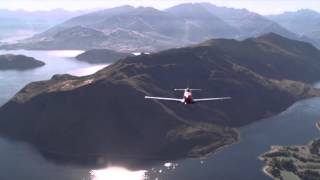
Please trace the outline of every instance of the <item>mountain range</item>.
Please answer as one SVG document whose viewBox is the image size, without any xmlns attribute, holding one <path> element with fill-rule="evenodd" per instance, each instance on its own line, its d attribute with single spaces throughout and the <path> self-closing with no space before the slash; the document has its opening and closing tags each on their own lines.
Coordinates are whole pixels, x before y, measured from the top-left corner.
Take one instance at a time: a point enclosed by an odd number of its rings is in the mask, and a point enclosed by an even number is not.
<svg viewBox="0 0 320 180">
<path fill-rule="evenodd" d="M 3 41 L 16 40 L 16 39 L 34 35 L 34 34 L 42 32 L 48 29 L 73 17 L 86 13 L 85 11 L 68 11 L 61 9 L 56 9 L 48 11 L 32 11 L 16 10 L 12 10 L 0 9 L 0 37 Z"/>
<path fill-rule="evenodd" d="M 122 59 L 92 75 L 81 77 L 77 77 L 69 75 L 55 75 L 50 80 L 30 83 L 15 95 L 10 101 L 0 108 L 0 134 L 6 137 L 31 143 L 44 154 L 59 161 L 90 163 L 101 165 L 110 164 L 142 165 L 146 163 L 172 160 L 189 157 L 201 157 L 212 153 L 225 146 L 238 141 L 239 136 L 235 128 L 281 112 L 298 100 L 320 95 L 320 91 L 307 84 L 317 79 L 320 71 L 320 51 L 310 44 L 288 39 L 274 33 L 270 33 L 259 37 L 243 40 L 213 39 L 196 45 L 162 51 L 157 53 L 147 54 Z M 144 99 L 145 95 L 172 97 L 180 97 L 171 89 L 186 87 L 189 80 L 194 88 L 205 88 L 202 92 L 193 96 L 200 97 L 232 96 L 232 100 L 191 105 L 176 104 L 170 102 L 152 101 Z"/>
<path fill-rule="evenodd" d="M 320 13 L 312 10 L 307 9 L 303 9 L 295 12 L 286 12 L 282 14 L 268 16 L 269 19 L 280 24 L 280 25 L 293 32 L 303 37 L 305 37 L 313 39 L 319 42 L 320 38 Z"/>
<path fill-rule="evenodd" d="M 253 12 L 243 9 L 236 9 L 216 6 L 208 3 L 188 3 L 178 5 L 161 11 L 150 7 L 140 7 L 124 6 L 93 12 L 72 18 L 43 32 L 21 42 L 17 44 L 12 44 L 1 46 L 1 48 L 10 49 L 79 49 L 83 50 L 92 49 L 110 49 L 125 52 L 154 52 L 175 47 L 181 47 L 186 45 L 195 44 L 211 38 L 229 38 L 244 39 L 250 37 L 254 37 L 271 32 L 273 32 L 292 39 L 297 39 L 311 42 L 318 46 L 317 41 L 307 37 L 301 37 L 278 24 L 270 19 Z"/>
</svg>

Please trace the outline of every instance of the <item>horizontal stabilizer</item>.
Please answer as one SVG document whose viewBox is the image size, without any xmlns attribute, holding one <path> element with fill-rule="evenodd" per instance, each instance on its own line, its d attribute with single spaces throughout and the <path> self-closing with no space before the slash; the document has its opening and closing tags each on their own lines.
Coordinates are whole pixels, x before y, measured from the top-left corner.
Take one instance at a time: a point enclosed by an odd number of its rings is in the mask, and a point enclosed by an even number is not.
<svg viewBox="0 0 320 180">
<path fill-rule="evenodd" d="M 185 89 L 174 89 L 174 91 L 183 91 L 187 90 L 187 88 Z M 202 89 L 190 89 L 188 90 L 195 91 L 200 91 Z"/>
</svg>

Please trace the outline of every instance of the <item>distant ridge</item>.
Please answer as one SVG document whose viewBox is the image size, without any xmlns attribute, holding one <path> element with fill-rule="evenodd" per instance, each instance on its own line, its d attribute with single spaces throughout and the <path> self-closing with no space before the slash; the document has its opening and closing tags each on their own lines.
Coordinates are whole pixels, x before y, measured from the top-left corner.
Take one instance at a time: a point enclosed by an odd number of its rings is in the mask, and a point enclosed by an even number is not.
<svg viewBox="0 0 320 180">
<path fill-rule="evenodd" d="M 129 56 L 133 56 L 132 54 L 126 53 L 122 53 L 106 49 L 93 49 L 91 50 L 85 51 L 85 52 L 80 54 L 77 56 L 76 57 L 77 60 L 83 61 L 95 64 L 104 63 L 112 63 L 116 61 L 124 58 Z"/>
<path fill-rule="evenodd" d="M 241 39 L 245 39 L 249 37 L 256 37 L 266 33 L 273 32 L 289 38 L 306 41 L 318 45 L 317 40 L 307 37 L 302 37 L 292 32 L 273 21 L 256 13 L 243 9 L 237 9 L 220 7 L 207 3 L 188 3 L 175 6 L 162 11 L 149 7 L 139 7 L 123 6 L 90 13 L 72 18 L 41 33 L 15 44 L 9 44 L 0 46 L 3 49 L 38 49 L 43 50 L 66 49 L 78 49 L 82 50 L 97 49 L 109 49 L 117 51 L 129 53 L 136 52 L 157 52 L 162 50 L 196 44 L 209 39 L 216 38 Z M 82 37 L 88 30 L 97 31 L 86 38 Z M 75 32 L 74 27 L 82 27 L 83 29 L 78 28 Z M 68 32 L 73 31 L 72 35 Z"/>
<path fill-rule="evenodd" d="M 0 39 L 3 39 L 4 41 L 8 41 L 11 39 L 19 39 L 29 37 L 37 33 L 44 31 L 73 17 L 75 17 L 87 13 L 84 11 L 68 11 L 61 9 L 56 9 L 44 11 L 36 11 L 14 10 L 0 9 Z"/>
<path fill-rule="evenodd" d="M 320 13 L 313 10 L 307 9 L 302 9 L 294 12 L 287 12 L 277 15 L 271 15 L 266 17 L 275 22 L 276 22 L 287 29 L 297 34 L 307 41 L 312 41 L 315 46 L 319 47 L 320 43 Z"/>
</svg>

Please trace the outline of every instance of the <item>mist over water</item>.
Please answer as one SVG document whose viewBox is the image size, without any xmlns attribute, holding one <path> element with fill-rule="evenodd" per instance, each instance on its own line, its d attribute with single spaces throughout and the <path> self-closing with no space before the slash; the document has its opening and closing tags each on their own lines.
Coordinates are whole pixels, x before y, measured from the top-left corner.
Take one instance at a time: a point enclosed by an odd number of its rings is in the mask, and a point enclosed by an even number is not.
<svg viewBox="0 0 320 180">
<path fill-rule="evenodd" d="M 70 74 L 78 76 L 88 75 L 93 73 L 108 65 L 107 64 L 95 65 L 90 64 L 76 60 L 74 57 L 84 51 L 28 51 L 24 50 L 12 51 L 1 51 L 0 49 L 0 54 L 21 54 L 33 57 L 37 59 L 46 63 L 46 65 L 39 68 L 28 70 L 20 71 L 14 70 L 10 70 L 0 71 L 0 106 L 7 100 L 14 96 L 17 92 L 30 82 L 50 79 L 54 74 Z"/>
</svg>

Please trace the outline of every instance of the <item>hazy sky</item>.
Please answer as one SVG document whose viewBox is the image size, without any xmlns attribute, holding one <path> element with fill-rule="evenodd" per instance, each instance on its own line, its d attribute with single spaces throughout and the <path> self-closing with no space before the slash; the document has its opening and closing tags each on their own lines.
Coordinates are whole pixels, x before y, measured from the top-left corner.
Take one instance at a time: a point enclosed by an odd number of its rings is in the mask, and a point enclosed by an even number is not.
<svg viewBox="0 0 320 180">
<path fill-rule="evenodd" d="M 263 14 L 275 14 L 280 13 L 286 11 L 294 11 L 300 9 L 304 9 L 309 8 L 320 12 L 320 0 L 0 0 L 0 9 L 10 9 L 12 10 L 21 9 L 33 11 L 34 10 L 46 10 L 59 8 L 63 8 L 69 10 L 84 10 L 102 8 L 108 8 L 122 5 L 127 4 L 135 6 L 151 6 L 159 9 L 163 9 L 180 3 L 191 2 L 209 2 L 220 6 L 224 6 L 238 8 L 245 8 L 249 10 Z"/>
</svg>

